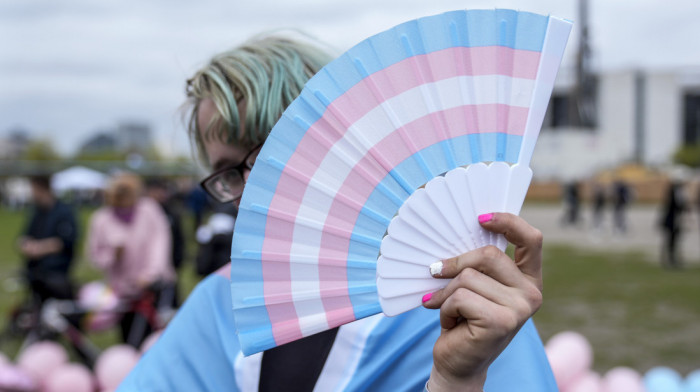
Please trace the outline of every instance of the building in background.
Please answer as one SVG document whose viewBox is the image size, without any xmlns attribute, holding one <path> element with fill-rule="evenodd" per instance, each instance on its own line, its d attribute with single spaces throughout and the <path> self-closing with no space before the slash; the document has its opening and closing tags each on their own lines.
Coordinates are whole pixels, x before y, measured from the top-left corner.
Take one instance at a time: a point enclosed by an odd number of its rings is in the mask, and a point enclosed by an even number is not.
<svg viewBox="0 0 700 392">
<path fill-rule="evenodd" d="M 152 136 L 152 132 L 150 126 L 144 123 L 129 121 L 127 122 L 119 123 L 114 135 L 118 142 L 118 147 L 120 151 L 137 152 L 145 152 L 153 147 Z"/>
<path fill-rule="evenodd" d="M 134 121 L 126 121 L 119 124 L 112 130 L 101 131 L 97 132 L 84 141 L 79 150 L 78 155 L 85 156 L 92 156 L 109 152 L 130 154 L 129 153 L 145 154 L 152 151 L 154 147 L 151 127 L 147 124 Z"/>
<path fill-rule="evenodd" d="M 78 150 L 83 154 L 90 155 L 113 151 L 117 151 L 119 144 L 115 135 L 110 132 L 99 132 L 86 140 Z"/>
<path fill-rule="evenodd" d="M 627 70 L 602 72 L 595 75 L 592 103 L 591 123 L 585 125 L 577 124 L 575 116 L 571 114 L 571 104 L 575 83 L 574 72 L 567 73 L 567 69 L 562 69 L 558 77 L 532 162 L 532 168 L 538 180 L 570 180 L 587 178 L 599 171 L 630 163 L 636 163 L 644 166 L 662 168 L 672 164 L 674 154 L 681 146 L 700 142 L 700 69 L 656 70 L 650 71 Z"/>
</svg>

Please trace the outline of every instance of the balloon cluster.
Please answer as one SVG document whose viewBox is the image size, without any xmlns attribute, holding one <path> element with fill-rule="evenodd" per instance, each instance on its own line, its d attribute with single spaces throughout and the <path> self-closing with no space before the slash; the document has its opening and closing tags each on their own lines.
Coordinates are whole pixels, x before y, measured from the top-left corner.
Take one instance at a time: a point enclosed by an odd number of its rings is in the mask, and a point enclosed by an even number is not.
<svg viewBox="0 0 700 392">
<path fill-rule="evenodd" d="M 616 367 L 601 375 L 591 369 L 593 362 L 593 351 L 591 345 L 585 337 L 578 333 L 570 331 L 565 331 L 551 337 L 545 345 L 545 350 L 558 386 L 561 392 L 700 392 L 700 369 L 693 371 L 684 379 L 675 370 L 665 367 L 656 367 L 649 370 L 643 375 L 633 369 L 626 367 Z"/>
<path fill-rule="evenodd" d="M 115 345 L 104 350 L 96 360 L 93 373 L 85 365 L 70 362 L 66 350 L 58 343 L 51 341 L 43 341 L 32 344 L 19 353 L 15 364 L 0 353 L 0 392 L 98 392 L 114 391 L 146 351 L 153 345 L 160 335 L 161 331 L 157 331 L 148 337 L 141 346 L 140 351 L 128 345 Z"/>
</svg>

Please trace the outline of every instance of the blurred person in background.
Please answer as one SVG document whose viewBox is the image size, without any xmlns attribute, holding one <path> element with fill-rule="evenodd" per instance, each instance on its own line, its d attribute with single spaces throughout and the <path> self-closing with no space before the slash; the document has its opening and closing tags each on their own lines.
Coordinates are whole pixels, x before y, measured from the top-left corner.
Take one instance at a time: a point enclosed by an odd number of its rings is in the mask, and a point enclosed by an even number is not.
<svg viewBox="0 0 700 392">
<path fill-rule="evenodd" d="M 662 217 L 660 226 L 664 233 L 664 241 L 662 246 L 661 259 L 661 265 L 665 267 L 677 268 L 682 266 L 679 259 L 677 247 L 679 241 L 682 233 L 682 221 L 683 213 L 689 208 L 688 201 L 684 192 L 684 183 L 680 181 L 674 180 L 669 184 L 665 199 L 662 205 Z"/>
<path fill-rule="evenodd" d="M 78 228 L 73 210 L 54 196 L 51 189 L 51 176 L 32 176 L 30 180 L 32 199 L 34 203 L 30 218 L 22 236 L 18 240 L 19 251 L 26 261 L 25 269 L 26 277 L 35 300 L 41 303 L 49 298 L 68 299 L 73 298 L 73 289 L 69 276 L 69 272 L 74 255 L 74 248 L 77 238 Z"/>
<path fill-rule="evenodd" d="M 206 224 L 202 225 L 197 229 L 196 238 L 199 245 L 196 258 L 196 271 L 199 276 L 204 277 L 214 272 L 225 265 L 230 262 L 232 238 L 234 232 L 235 218 L 237 212 L 235 207 L 230 203 L 218 203 L 212 207 L 214 211 L 209 217 Z"/>
<path fill-rule="evenodd" d="M 594 185 L 593 194 L 592 200 L 593 206 L 592 226 L 595 231 L 599 231 L 603 228 L 604 213 L 607 196 L 606 193 L 606 189 L 604 185 L 600 183 L 596 182 Z"/>
<path fill-rule="evenodd" d="M 96 211 L 90 219 L 87 243 L 87 253 L 91 262 L 105 273 L 108 283 L 118 296 L 126 301 L 134 301 L 148 295 L 153 294 L 150 304 L 154 308 L 170 307 L 174 293 L 175 274 L 171 259 L 172 243 L 171 232 L 167 217 L 160 206 L 154 200 L 142 196 L 142 183 L 140 178 L 133 174 L 124 173 L 116 176 L 111 180 L 105 193 L 105 205 Z M 145 324 L 141 314 L 129 309 L 121 319 L 122 339 L 137 348 L 152 330 L 152 325 Z"/>
<path fill-rule="evenodd" d="M 613 197 L 614 219 L 614 231 L 624 235 L 627 231 L 627 225 L 626 210 L 628 206 L 632 201 L 633 195 L 630 187 L 623 179 L 617 179 L 613 185 Z"/>
<path fill-rule="evenodd" d="M 170 189 L 166 180 L 153 178 L 146 181 L 146 195 L 154 200 L 159 204 L 168 220 L 171 236 L 171 263 L 177 275 L 183 263 L 185 256 L 185 238 L 183 233 L 181 212 L 178 205 L 174 200 Z M 178 303 L 177 295 L 173 299 L 173 306 L 177 307 Z"/>
<path fill-rule="evenodd" d="M 209 203 L 207 195 L 199 186 L 195 185 L 188 193 L 186 199 L 188 208 L 189 208 L 193 215 L 194 221 L 193 227 L 195 232 L 202 224 L 203 218 Z"/>
<path fill-rule="evenodd" d="M 579 223 L 580 201 L 579 186 L 579 182 L 574 180 L 564 186 L 563 199 L 564 197 L 564 215 L 562 216 L 561 223 L 562 226 L 577 226 Z"/>
<path fill-rule="evenodd" d="M 230 263 L 205 279 L 195 288 L 163 334 L 120 386 L 119 391 L 154 390 L 213 391 L 257 390 L 264 391 L 358 390 L 383 391 L 429 389 L 433 392 L 450 390 L 481 391 L 485 385 L 488 391 L 556 391 L 556 385 L 535 326 L 529 319 L 541 304 L 541 233 L 520 218 L 509 214 L 485 214 L 479 220 L 485 229 L 504 234 L 515 246 L 515 261 L 495 247 L 483 248 L 445 261 L 440 277 L 453 278 L 447 288 L 425 296 L 423 306 L 392 318 L 378 314 L 246 357 L 242 354 L 237 337 L 231 299 Z M 251 40 L 232 50 L 217 55 L 187 82 L 189 133 L 204 163 L 213 173 L 202 182 L 209 194 L 220 202 L 238 204 L 247 178 L 265 139 L 285 108 L 298 96 L 307 80 L 331 59 L 328 55 L 314 45 L 281 37 L 269 36 Z"/>
</svg>

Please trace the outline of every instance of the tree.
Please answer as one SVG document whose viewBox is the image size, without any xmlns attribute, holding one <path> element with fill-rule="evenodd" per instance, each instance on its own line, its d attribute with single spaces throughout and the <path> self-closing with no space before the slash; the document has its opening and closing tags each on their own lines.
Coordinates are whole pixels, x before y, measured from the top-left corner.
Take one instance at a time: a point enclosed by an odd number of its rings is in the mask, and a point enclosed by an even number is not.
<svg viewBox="0 0 700 392">
<path fill-rule="evenodd" d="M 700 167 L 700 144 L 686 144 L 679 148 L 674 155 L 673 159 L 675 163 L 682 164 L 691 167 L 696 168 Z"/>
<path fill-rule="evenodd" d="M 56 151 L 53 146 L 51 142 L 47 140 L 37 140 L 29 142 L 29 143 L 21 158 L 19 158 L 23 160 L 38 161 L 53 161 L 60 160 L 62 157 Z"/>
</svg>

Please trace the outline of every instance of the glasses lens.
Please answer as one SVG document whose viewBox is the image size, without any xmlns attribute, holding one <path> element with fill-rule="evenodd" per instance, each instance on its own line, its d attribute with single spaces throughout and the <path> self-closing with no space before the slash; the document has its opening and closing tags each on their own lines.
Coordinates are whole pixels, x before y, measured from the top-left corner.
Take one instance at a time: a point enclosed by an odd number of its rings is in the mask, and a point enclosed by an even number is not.
<svg viewBox="0 0 700 392">
<path fill-rule="evenodd" d="M 231 201 L 241 196 L 243 188 L 243 180 L 237 170 L 233 169 L 220 174 L 207 181 L 205 185 L 207 189 L 218 201 L 223 202 Z"/>
</svg>

